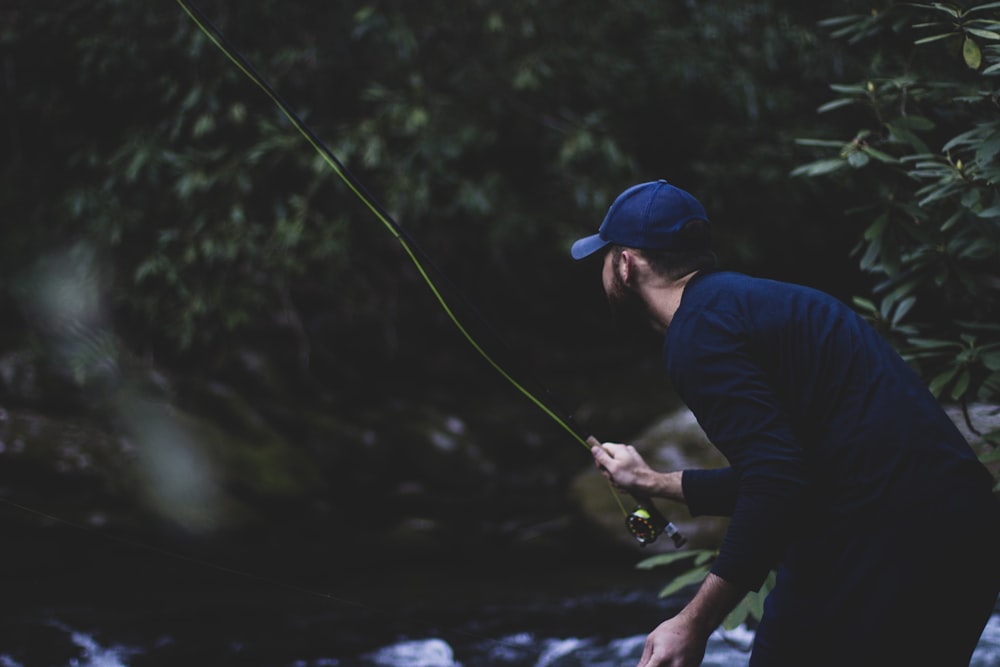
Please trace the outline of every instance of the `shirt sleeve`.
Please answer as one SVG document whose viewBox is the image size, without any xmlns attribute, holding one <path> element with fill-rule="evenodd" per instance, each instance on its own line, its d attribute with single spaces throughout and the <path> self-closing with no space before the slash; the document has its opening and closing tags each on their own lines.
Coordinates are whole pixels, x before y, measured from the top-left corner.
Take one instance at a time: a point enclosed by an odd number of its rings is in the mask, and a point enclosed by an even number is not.
<svg viewBox="0 0 1000 667">
<path fill-rule="evenodd" d="M 736 495 L 729 527 L 712 571 L 719 577 L 749 590 L 759 590 L 769 571 L 775 566 L 793 531 L 807 492 L 807 477 L 804 452 L 794 433 L 762 365 L 753 348 L 752 336 L 743 331 L 740 319 L 726 311 L 720 313 L 703 311 L 682 352 L 674 357 L 678 360 L 670 375 L 682 398 L 695 415 L 709 439 L 726 457 L 736 478 Z"/>
<path fill-rule="evenodd" d="M 735 507 L 738 491 L 738 476 L 731 467 L 713 469 L 694 469 L 682 471 L 682 486 L 685 503 L 692 516 L 732 516 Z"/>
</svg>

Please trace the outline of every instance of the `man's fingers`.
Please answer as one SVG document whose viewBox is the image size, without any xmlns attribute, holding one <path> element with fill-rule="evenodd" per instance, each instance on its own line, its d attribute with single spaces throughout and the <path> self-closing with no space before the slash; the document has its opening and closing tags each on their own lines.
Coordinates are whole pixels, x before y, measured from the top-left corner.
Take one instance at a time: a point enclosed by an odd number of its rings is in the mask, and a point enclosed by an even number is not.
<svg viewBox="0 0 1000 667">
<path fill-rule="evenodd" d="M 604 477 L 610 480 L 612 479 L 611 474 L 606 465 L 612 460 L 600 446 L 595 446 L 592 450 L 596 467 Z"/>
<path fill-rule="evenodd" d="M 643 653 L 637 666 L 638 667 L 645 667 L 650 664 L 650 659 L 651 661 L 653 651 L 653 647 L 652 643 L 648 638 L 645 643 Z"/>
<path fill-rule="evenodd" d="M 612 459 L 618 458 L 619 455 L 628 449 L 628 445 L 617 443 L 603 443 L 599 449 L 607 458 Z"/>
<path fill-rule="evenodd" d="M 603 466 L 607 463 L 614 459 L 613 453 L 609 451 L 606 444 L 602 445 L 595 445 L 591 450 L 592 454 L 599 466 Z"/>
<path fill-rule="evenodd" d="M 595 445 L 591 450 L 596 465 L 607 478 L 611 479 L 613 475 L 613 470 L 621 467 L 623 461 L 628 457 L 626 455 L 631 446 L 615 443 L 604 443 L 600 445 Z"/>
</svg>

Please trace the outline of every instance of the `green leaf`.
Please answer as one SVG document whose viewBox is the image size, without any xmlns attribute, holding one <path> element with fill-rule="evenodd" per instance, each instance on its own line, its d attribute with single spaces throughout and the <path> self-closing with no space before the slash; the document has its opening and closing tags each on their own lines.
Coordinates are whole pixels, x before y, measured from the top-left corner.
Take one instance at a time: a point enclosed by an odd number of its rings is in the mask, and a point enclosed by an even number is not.
<svg viewBox="0 0 1000 667">
<path fill-rule="evenodd" d="M 925 38 L 919 39 L 914 42 L 915 45 L 922 45 L 933 42 L 949 38 L 954 36 L 954 33 L 944 33 Z"/>
<path fill-rule="evenodd" d="M 897 118 L 892 121 L 891 125 L 895 127 L 901 127 L 917 131 L 929 131 L 934 129 L 936 125 L 933 121 L 923 116 L 910 115 Z"/>
<path fill-rule="evenodd" d="M 914 280 L 908 280 L 899 284 L 885 298 L 891 298 L 895 300 L 901 300 L 907 296 L 911 295 L 918 287 L 918 282 Z"/>
<path fill-rule="evenodd" d="M 978 212 L 976 214 L 979 218 L 990 219 L 1000 218 L 1000 204 L 992 207 Z"/>
<path fill-rule="evenodd" d="M 960 249 L 957 255 L 960 259 L 971 260 L 983 260 L 988 259 L 996 254 L 997 246 L 992 240 L 980 238 Z"/>
<path fill-rule="evenodd" d="M 993 352 L 989 352 L 980 354 L 980 360 L 987 369 L 991 371 L 1000 371 L 1000 351 Z"/>
<path fill-rule="evenodd" d="M 887 233 L 882 235 L 881 259 L 884 271 L 890 276 L 895 276 L 900 273 L 902 261 L 900 245 L 894 234 Z"/>
<path fill-rule="evenodd" d="M 882 251 L 882 236 L 878 235 L 869 242 L 864 254 L 858 262 L 858 266 L 860 266 L 862 271 L 875 271 L 880 268 L 878 261 L 880 255 Z"/>
<path fill-rule="evenodd" d="M 962 371 L 951 391 L 951 398 L 957 401 L 964 395 L 968 388 L 971 380 L 971 374 L 967 369 Z"/>
<path fill-rule="evenodd" d="M 871 300 L 861 297 L 854 297 L 853 302 L 856 306 L 868 312 L 873 313 L 877 313 L 877 308 Z"/>
<path fill-rule="evenodd" d="M 688 571 L 675 578 L 659 592 L 659 598 L 664 598 L 680 591 L 690 585 L 698 583 L 704 580 L 710 570 L 710 565 L 704 565 Z"/>
<path fill-rule="evenodd" d="M 967 28 L 967 32 L 973 35 L 989 40 L 1000 40 L 1000 33 L 995 32 L 991 31 L 973 28 Z"/>
<path fill-rule="evenodd" d="M 853 151 L 848 154 L 847 159 L 848 164 L 856 169 L 863 167 L 869 163 L 870 159 L 866 153 L 862 151 Z"/>
<path fill-rule="evenodd" d="M 925 152 L 929 150 L 928 145 L 913 132 L 906 128 L 900 127 L 893 123 L 887 124 L 891 137 L 895 140 L 907 144 L 914 150 L 921 152 Z"/>
<path fill-rule="evenodd" d="M 879 317 L 883 320 L 888 321 L 891 315 L 891 310 L 895 303 L 895 299 L 891 298 L 885 298 L 880 302 L 879 313 Z"/>
<path fill-rule="evenodd" d="M 945 144 L 942 150 L 946 152 L 951 150 L 958 146 L 965 144 L 979 144 L 982 140 L 982 135 L 981 128 L 977 127 L 960 134 L 954 137 Z"/>
<path fill-rule="evenodd" d="M 1000 462 L 1000 448 L 984 453 L 979 456 L 980 461 L 985 464 L 989 464 L 993 463 Z"/>
<path fill-rule="evenodd" d="M 773 585 L 773 572 L 769 575 L 770 585 L 766 584 L 758 591 L 753 592 L 748 596 L 749 600 L 749 613 L 754 619 L 759 620 L 763 617 L 764 611 L 764 602 Z"/>
<path fill-rule="evenodd" d="M 882 236 L 880 235 L 871 240 L 868 245 L 864 254 L 859 261 L 860 268 L 865 271 L 876 271 L 879 267 L 878 260 L 881 253 L 882 243 Z"/>
<path fill-rule="evenodd" d="M 1000 8 L 1000 2 L 993 2 L 982 5 L 978 5 L 970 8 L 966 11 L 966 15 L 970 15 L 976 12 L 985 11 Z"/>
<path fill-rule="evenodd" d="M 828 174 L 842 169 L 847 166 L 847 161 L 837 158 L 831 159 L 820 160 L 797 168 L 791 172 L 791 176 L 804 176 L 813 177 Z"/>
<path fill-rule="evenodd" d="M 867 89 L 865 85 L 861 84 L 831 84 L 830 87 L 834 92 L 849 94 L 856 94 L 867 95 Z"/>
<path fill-rule="evenodd" d="M 994 129 L 992 135 L 987 135 L 977 142 L 970 142 L 972 146 L 976 146 L 976 161 L 984 165 L 990 164 L 994 165 L 998 164 L 996 158 L 1000 153 L 1000 130 Z"/>
<path fill-rule="evenodd" d="M 693 558 L 699 555 L 700 551 L 692 550 L 663 554 L 659 554 L 645 559 L 639 562 L 636 566 L 637 569 L 642 569 L 646 570 L 671 564 L 681 560 Z"/>
<path fill-rule="evenodd" d="M 768 574 L 761 587 L 756 593 L 757 597 L 754 601 L 751 611 L 755 618 L 759 620 L 763 617 L 764 609 L 764 602 L 769 593 L 775 588 L 777 574 L 775 570 L 771 570 Z"/>
<path fill-rule="evenodd" d="M 192 135 L 197 138 L 204 136 L 213 130 L 216 124 L 215 117 L 210 114 L 206 113 L 199 116 L 192 129 Z"/>
<path fill-rule="evenodd" d="M 916 303 L 916 297 L 911 296 L 901 301 L 894 312 L 892 320 L 892 326 L 894 327 L 898 326 L 901 321 Z"/>
<path fill-rule="evenodd" d="M 723 620 L 722 626 L 725 630 L 730 631 L 738 627 L 745 622 L 749 615 L 752 604 L 751 597 L 756 594 L 751 592 L 746 595 Z"/>
<path fill-rule="evenodd" d="M 962 52 L 966 65 L 971 69 L 978 70 L 982 62 L 982 54 L 978 45 L 971 37 L 967 36 L 964 41 Z"/>
<path fill-rule="evenodd" d="M 938 374 L 929 384 L 929 388 L 931 392 L 935 397 L 939 397 L 944 388 L 955 376 L 958 372 L 958 367 L 952 367 Z"/>
<path fill-rule="evenodd" d="M 818 22 L 819 25 L 825 27 L 833 27 L 855 23 L 861 20 L 867 19 L 869 17 L 862 15 L 852 15 L 848 16 L 842 16 L 823 19 Z"/>
<path fill-rule="evenodd" d="M 818 147 L 826 147 L 840 149 L 844 147 L 844 141 L 811 139 L 796 139 L 795 142 L 797 145 Z"/>
<path fill-rule="evenodd" d="M 887 225 L 889 220 L 889 217 L 887 213 L 881 213 L 865 231 L 863 237 L 867 241 L 871 241 L 881 236 Z"/>
<path fill-rule="evenodd" d="M 869 146 L 864 146 L 860 149 L 866 154 L 881 162 L 893 164 L 900 162 L 897 158 L 882 151 L 873 148 Z"/>
<path fill-rule="evenodd" d="M 694 561 L 695 565 L 701 565 L 709 562 L 713 560 L 717 557 L 718 552 L 711 550 L 700 550 L 700 551 Z"/>
<path fill-rule="evenodd" d="M 854 104 L 862 103 L 861 99 L 840 98 L 823 104 L 817 109 L 818 113 L 825 113 L 840 108 Z"/>
<path fill-rule="evenodd" d="M 956 8 L 950 5 L 946 5 L 938 2 L 935 2 L 930 5 L 919 5 L 927 8 L 936 10 L 949 15 L 954 18 L 960 18 L 960 11 Z"/>
</svg>

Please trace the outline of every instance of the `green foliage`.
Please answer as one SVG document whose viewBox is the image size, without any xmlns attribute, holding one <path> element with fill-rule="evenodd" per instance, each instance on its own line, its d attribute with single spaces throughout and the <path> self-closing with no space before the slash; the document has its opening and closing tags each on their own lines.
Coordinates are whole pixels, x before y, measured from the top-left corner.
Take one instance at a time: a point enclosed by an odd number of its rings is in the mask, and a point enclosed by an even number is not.
<svg viewBox="0 0 1000 667">
<path fill-rule="evenodd" d="M 688 587 L 703 582 L 719 552 L 712 550 L 699 549 L 673 552 L 668 554 L 661 554 L 640 561 L 636 567 L 640 569 L 650 569 L 672 566 L 683 563 L 687 568 L 671 578 L 668 584 L 659 593 L 660 597 L 666 597 L 679 593 Z M 731 630 L 749 621 L 759 622 L 763 615 L 763 601 L 776 584 L 775 573 L 771 572 L 759 590 L 748 593 L 727 616 L 722 623 L 724 629 Z"/>
<path fill-rule="evenodd" d="M 238 71 L 214 59 L 205 39 L 167 3 L 157 12 L 135 3 L 107 0 L 95 3 L 68 3 L 60 8 L 12 14 L 10 68 L 23 78 L 42 57 L 56 70 L 19 94 L 22 111 L 14 119 L 25 126 L 25 145 L 50 157 L 51 168 L 35 170 L 33 155 L 24 155 L 16 193 L 6 192 L 20 207 L 21 224 L 10 235 L 23 247 L 23 257 L 84 237 L 112 259 L 118 288 L 114 301 L 120 324 L 130 327 L 134 345 L 168 356 L 217 341 L 257 320 L 281 318 L 291 282 L 318 266 L 335 272 L 345 264 L 346 236 L 344 216 L 317 212 L 314 204 L 321 177 L 314 163 L 298 151 L 298 139 L 270 113 L 248 106 Z M 274 49 L 276 63 L 307 63 L 305 49 Z M 45 57 L 33 52 L 37 41 L 52 45 Z M 7 270 L 17 270 L 20 258 L 15 254 Z M 37 127 L 28 112 L 38 108 Z"/>
<path fill-rule="evenodd" d="M 562 267 L 568 240 L 598 221 L 614 195 L 635 180 L 663 176 L 704 193 L 721 225 L 737 231 L 720 239 L 729 255 L 758 262 L 773 220 L 796 219 L 797 199 L 777 189 L 792 160 L 772 134 L 776 126 L 790 133 L 825 79 L 813 24 L 815 10 L 781 2 L 621 3 L 610 13 L 603 5 L 556 2 L 381 3 L 259 2 L 252 4 L 205 0 L 200 5 L 274 87 L 472 298 L 487 292 L 516 316 L 573 324 L 554 310 L 575 311 L 580 285 Z M 162 362 L 217 365 L 242 344 L 293 346 L 301 367 L 352 366 L 356 358 L 391 358 L 401 339 L 445 325 L 405 257 L 256 88 L 210 44 L 171 0 L 142 3 L 121 0 L 72 1 L 34 5 L 31 11 L 0 9 L 0 43 L 4 60 L 3 155 L 0 198 L 7 221 L 1 232 L 2 271 L 8 279 L 25 271 L 38 256 L 85 241 L 105 258 L 113 281 L 114 325 L 130 346 Z M 772 216 L 726 224 L 747 210 L 768 210 Z"/>
<path fill-rule="evenodd" d="M 884 332 L 927 379 L 932 392 L 942 400 L 1000 402 L 1000 243 L 1000 120 L 997 116 L 998 77 L 1000 73 L 1000 2 L 975 5 L 894 3 L 885 11 L 824 21 L 835 37 L 848 41 L 869 60 L 854 83 L 832 85 L 837 97 L 819 109 L 831 115 L 830 130 L 848 139 L 803 140 L 800 144 L 818 149 L 819 158 L 793 171 L 798 176 L 835 178 L 848 192 L 865 227 L 855 252 L 862 269 L 876 278 L 871 298 L 856 299 L 857 307 Z"/>
</svg>

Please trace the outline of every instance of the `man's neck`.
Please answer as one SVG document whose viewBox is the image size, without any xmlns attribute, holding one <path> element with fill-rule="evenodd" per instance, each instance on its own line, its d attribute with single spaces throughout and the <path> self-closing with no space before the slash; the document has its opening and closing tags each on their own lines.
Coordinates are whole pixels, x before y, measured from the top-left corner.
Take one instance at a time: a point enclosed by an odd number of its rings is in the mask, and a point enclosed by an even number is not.
<svg viewBox="0 0 1000 667">
<path fill-rule="evenodd" d="M 695 271 L 674 281 L 664 282 L 650 287 L 645 299 L 649 305 L 654 327 L 659 333 L 665 333 L 669 327 L 676 313 L 680 306 L 685 288 L 690 281 L 699 272 Z"/>
</svg>

